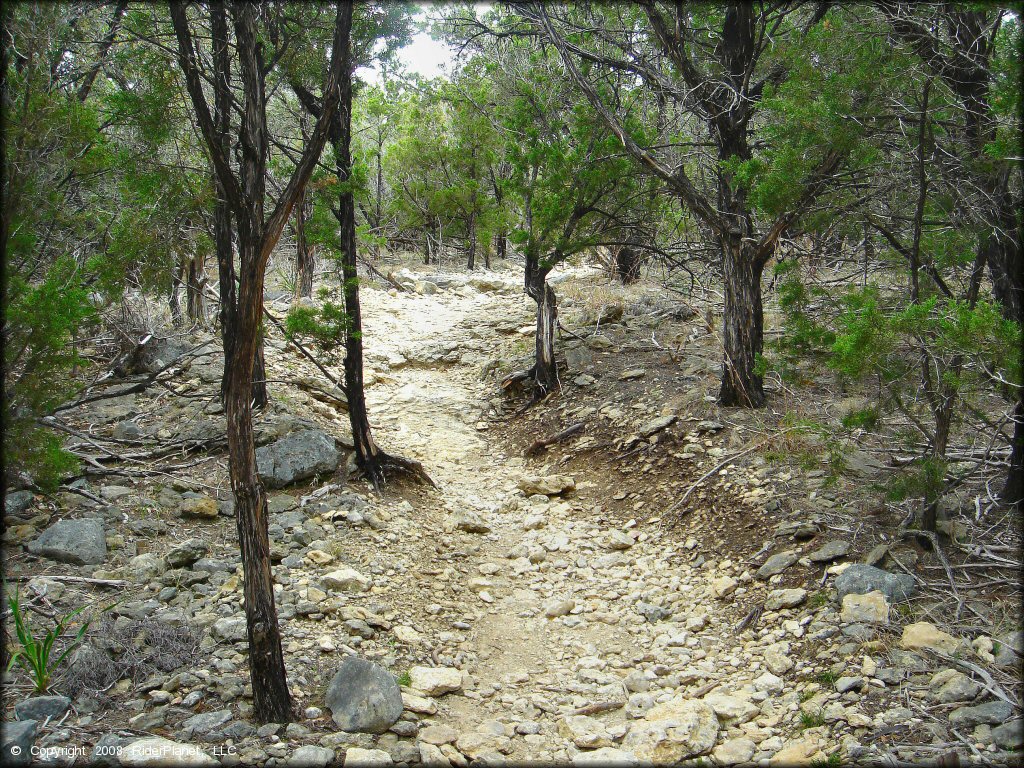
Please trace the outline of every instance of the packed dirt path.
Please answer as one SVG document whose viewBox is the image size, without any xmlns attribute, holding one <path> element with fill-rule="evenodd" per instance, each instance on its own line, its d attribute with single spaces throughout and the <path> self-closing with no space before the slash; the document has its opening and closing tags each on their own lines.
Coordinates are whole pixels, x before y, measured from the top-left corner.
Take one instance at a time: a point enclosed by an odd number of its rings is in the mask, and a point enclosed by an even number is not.
<svg viewBox="0 0 1024 768">
<path fill-rule="evenodd" d="M 799 615 L 790 609 L 806 599 L 804 590 L 786 590 L 762 619 L 761 630 L 734 631 L 740 615 L 729 603 L 752 587 L 752 573 L 740 564 L 707 562 L 697 541 L 673 542 L 659 533 L 605 520 L 587 477 L 574 477 L 575 487 L 563 495 L 524 493 L 519 482 L 546 483 L 556 492 L 569 478 L 551 474 L 541 465 L 530 467 L 490 430 L 484 407 L 496 384 L 480 375 L 505 336 L 529 338 L 530 305 L 511 284 L 481 293 L 466 287 L 429 294 L 373 292 L 366 300 L 365 330 L 372 374 L 367 396 L 377 436 L 385 448 L 421 460 L 440 488 L 399 523 L 409 577 L 390 591 L 392 610 L 412 623 L 417 646 L 408 650 L 418 665 L 459 667 L 464 676 L 460 691 L 437 697 L 433 721 L 453 729 L 440 735 L 445 759 L 571 761 L 678 760 L 711 750 L 723 762 L 823 758 L 838 746 L 840 735 L 823 722 L 801 720 L 801 703 L 837 701 L 831 712 L 835 727 L 868 725 L 872 719 L 834 691 L 818 691 L 818 683 L 782 679 L 808 666 L 795 657 L 793 646 L 812 632 L 815 644 L 837 635 L 836 616 Z M 849 734 L 843 747 L 857 748 Z"/>
</svg>

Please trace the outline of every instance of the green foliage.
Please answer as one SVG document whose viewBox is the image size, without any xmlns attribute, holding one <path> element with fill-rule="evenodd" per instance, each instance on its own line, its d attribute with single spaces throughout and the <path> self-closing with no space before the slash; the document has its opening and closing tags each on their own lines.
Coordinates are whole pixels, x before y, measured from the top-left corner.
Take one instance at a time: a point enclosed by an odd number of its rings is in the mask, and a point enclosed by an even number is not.
<svg viewBox="0 0 1024 768">
<path fill-rule="evenodd" d="M 309 340 L 330 361 L 335 361 L 349 331 L 351 319 L 342 306 L 331 301 L 327 296 L 327 292 L 322 289 L 320 297 L 323 303 L 318 307 L 304 305 L 294 306 L 290 309 L 285 322 L 285 333 L 291 339 Z"/>
<path fill-rule="evenodd" d="M 927 505 L 937 500 L 943 491 L 947 464 L 944 460 L 934 457 L 926 457 L 917 460 L 906 467 L 887 484 L 887 498 L 891 501 L 903 501 L 910 498 L 922 498 Z"/>
<path fill-rule="evenodd" d="M 409 671 L 403 671 L 397 678 L 397 682 L 399 686 L 407 687 L 411 685 L 411 679 Z"/>
<path fill-rule="evenodd" d="M 53 659 L 54 644 L 65 635 L 73 619 L 85 610 L 85 606 L 80 607 L 57 620 L 55 626 L 47 631 L 41 639 L 36 638 L 21 607 L 17 591 L 9 593 L 8 603 L 14 619 L 17 644 L 6 668 L 10 670 L 17 663 L 22 667 L 32 680 L 36 692 L 43 693 L 49 690 L 55 672 L 66 657 L 81 641 L 91 621 L 83 622 L 77 632 L 66 647 Z"/>
<path fill-rule="evenodd" d="M 801 730 L 804 730 L 821 726 L 825 724 L 824 716 L 820 713 L 801 712 L 800 717 L 800 726 Z"/>
</svg>

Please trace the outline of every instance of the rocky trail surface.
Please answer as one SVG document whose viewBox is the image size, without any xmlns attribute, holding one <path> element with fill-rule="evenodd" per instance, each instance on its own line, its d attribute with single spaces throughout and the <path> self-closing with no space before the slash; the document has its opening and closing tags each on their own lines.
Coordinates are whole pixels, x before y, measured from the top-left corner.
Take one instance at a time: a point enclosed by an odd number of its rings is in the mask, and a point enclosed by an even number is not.
<svg viewBox="0 0 1024 768">
<path fill-rule="evenodd" d="M 5 542 L 28 546 L 13 565 L 56 606 L 89 587 L 47 576 L 125 579 L 130 585 L 110 613 L 111 631 L 144 632 L 153 646 L 159 629 L 192 628 L 200 652 L 179 668 L 158 665 L 99 694 L 80 688 L 72 699 L 27 706 L 4 736 L 55 748 L 81 743 L 120 750 L 121 765 L 145 765 L 146 743 L 190 745 L 223 764 L 303 765 L 419 763 L 462 766 L 468 763 L 670 764 L 703 758 L 705 763 L 779 765 L 934 761 L 953 751 L 975 762 L 1011 762 L 1022 743 L 1016 695 L 991 676 L 1020 663 L 1020 635 L 968 640 L 920 620 L 903 627 L 901 608 L 916 588 L 913 577 L 848 562 L 849 542 L 839 539 L 777 548 L 767 560 L 730 561 L 716 553 L 716 541 L 671 535 L 649 513 L 627 521 L 604 513 L 608 485 L 600 467 L 568 474 L 550 459 L 526 459 L 489 404 L 495 383 L 483 376 L 499 347 L 531 338 L 532 307 L 511 275 L 408 277 L 411 292 L 365 290 L 368 402 L 376 437 L 385 450 L 420 460 L 438 487 L 390 487 L 381 495 L 323 474 L 271 493 L 271 539 L 289 679 L 301 718 L 286 726 L 251 722 L 237 549 L 221 456 L 188 482 L 142 480 L 123 486 L 92 480 L 88 497 L 67 495 L 57 511 L 28 507 Z M 345 417 L 300 385 L 286 388 L 261 428 L 266 451 L 290 435 L 315 464 L 336 450 L 301 436 L 321 432 L 337 437 L 344 456 Z M 213 435 L 186 403 L 155 417 L 140 400 L 107 402 L 93 418 L 140 424 L 143 435 Z M 314 374 L 280 339 L 268 347 L 270 378 L 301 383 Z M 74 560 L 81 547 L 51 533 L 62 523 L 97 541 L 88 563 Z M 817 568 L 815 582 L 796 586 L 783 572 L 797 564 Z M 217 381 L 194 366 L 181 377 L 199 390 Z M 75 664 L 97 663 L 80 651 Z M 355 656 L 373 665 L 342 662 Z"/>
</svg>

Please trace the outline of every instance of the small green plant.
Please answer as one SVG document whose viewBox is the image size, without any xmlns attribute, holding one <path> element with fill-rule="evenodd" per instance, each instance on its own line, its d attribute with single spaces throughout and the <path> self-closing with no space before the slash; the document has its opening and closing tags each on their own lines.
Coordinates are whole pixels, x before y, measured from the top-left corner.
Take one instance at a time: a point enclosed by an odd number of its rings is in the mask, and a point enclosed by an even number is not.
<svg viewBox="0 0 1024 768">
<path fill-rule="evenodd" d="M 824 591 L 818 591 L 809 596 L 807 604 L 810 608 L 815 609 L 825 606 L 828 602 L 828 598 Z"/>
<path fill-rule="evenodd" d="M 808 689 L 805 690 L 800 693 L 800 702 L 804 703 L 810 700 L 816 695 L 816 691 Z"/>
<path fill-rule="evenodd" d="M 411 676 L 407 670 L 397 677 L 397 682 L 399 686 L 407 687 L 411 686 Z"/>
<path fill-rule="evenodd" d="M 836 751 L 831 754 L 824 760 L 816 760 L 811 763 L 812 768 L 838 768 L 842 765 L 840 752 Z"/>
<path fill-rule="evenodd" d="M 824 725 L 825 721 L 823 715 L 820 713 L 801 712 L 800 719 L 801 729 L 807 729 L 817 727 Z"/>
<path fill-rule="evenodd" d="M 836 674 L 830 671 L 823 671 L 816 676 L 816 680 L 823 686 L 833 686 L 838 678 Z"/>
<path fill-rule="evenodd" d="M 88 628 L 90 621 L 84 622 L 71 642 L 56 658 L 52 658 L 55 642 L 65 635 L 73 619 L 84 610 L 85 606 L 80 607 L 58 620 L 54 628 L 47 631 L 41 640 L 36 639 L 22 611 L 17 591 L 9 595 L 8 602 L 14 618 L 18 645 L 8 663 L 8 671 L 18 662 L 31 678 L 37 692 L 46 692 L 50 687 L 54 672 L 67 655 L 79 644 Z"/>
</svg>

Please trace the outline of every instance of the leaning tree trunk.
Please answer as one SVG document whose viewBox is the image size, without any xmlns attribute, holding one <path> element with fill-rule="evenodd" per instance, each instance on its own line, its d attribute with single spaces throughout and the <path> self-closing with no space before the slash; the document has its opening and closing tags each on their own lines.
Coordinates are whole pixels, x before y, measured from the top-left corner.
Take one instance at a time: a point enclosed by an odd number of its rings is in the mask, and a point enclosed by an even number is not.
<svg viewBox="0 0 1024 768">
<path fill-rule="evenodd" d="M 725 355 L 719 401 L 724 406 L 760 407 L 765 404 L 762 376 L 757 372 L 758 359 L 763 349 L 763 318 L 761 281 L 763 265 L 746 244 L 726 238 L 722 243 L 725 296 L 723 324 L 724 328 L 724 351 Z"/>
</svg>

